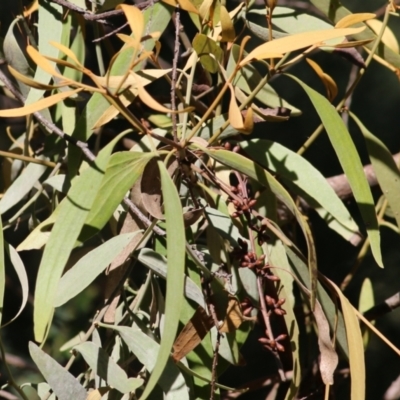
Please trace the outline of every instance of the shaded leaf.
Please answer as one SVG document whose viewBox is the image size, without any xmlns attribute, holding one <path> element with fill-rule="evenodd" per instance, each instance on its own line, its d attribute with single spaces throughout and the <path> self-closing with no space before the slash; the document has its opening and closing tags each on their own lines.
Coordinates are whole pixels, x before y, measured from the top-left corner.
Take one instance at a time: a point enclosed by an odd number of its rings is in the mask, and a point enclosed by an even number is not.
<svg viewBox="0 0 400 400">
<path fill-rule="evenodd" d="M 350 115 L 356 123 L 364 136 L 369 156 L 380 187 L 389 204 L 398 227 L 400 227 L 400 172 L 391 154 L 388 149 L 382 141 L 370 132 L 354 114 L 350 112 Z"/>
<path fill-rule="evenodd" d="M 32 358 L 41 373 L 49 384 L 59 400 L 86 400 L 86 391 L 80 384 L 74 376 L 70 374 L 67 370 L 60 365 L 52 358 L 41 350 L 37 345 L 32 342 L 29 342 L 29 351 Z"/>
<path fill-rule="evenodd" d="M 5 288 L 5 270 L 4 249 L 4 244 L 3 229 L 1 217 L 0 218 L 0 326 L 1 328 L 3 313 L 4 298 Z"/>
<path fill-rule="evenodd" d="M 152 250 L 147 248 L 143 248 L 140 252 L 137 259 L 159 276 L 166 279 L 167 275 L 167 261 L 165 257 L 156 252 Z M 203 293 L 199 288 L 189 277 L 185 277 L 185 281 L 184 292 L 187 298 L 192 300 L 205 309 L 206 305 Z"/>
<path fill-rule="evenodd" d="M 214 40 L 203 34 L 197 34 L 193 40 L 192 44 L 194 49 L 198 55 L 201 63 L 206 70 L 211 73 L 215 73 L 219 71 L 219 67 L 218 64 L 223 62 L 223 52 L 221 48 L 217 44 Z"/>
<path fill-rule="evenodd" d="M 123 340 L 131 351 L 146 368 L 150 372 L 154 371 L 160 350 L 160 345 L 144 333 L 137 327 L 110 326 L 110 328 L 118 332 Z M 185 379 L 175 365 L 170 357 L 168 357 L 164 371 L 157 382 L 161 387 L 166 395 L 168 400 L 189 400 L 189 394 L 186 387 Z"/>
<path fill-rule="evenodd" d="M 143 380 L 138 378 L 128 378 L 126 373 L 103 349 L 92 342 L 84 342 L 73 348 L 80 353 L 94 373 L 106 381 L 110 385 L 122 393 L 126 393 L 133 392 L 143 384 Z"/>
</svg>

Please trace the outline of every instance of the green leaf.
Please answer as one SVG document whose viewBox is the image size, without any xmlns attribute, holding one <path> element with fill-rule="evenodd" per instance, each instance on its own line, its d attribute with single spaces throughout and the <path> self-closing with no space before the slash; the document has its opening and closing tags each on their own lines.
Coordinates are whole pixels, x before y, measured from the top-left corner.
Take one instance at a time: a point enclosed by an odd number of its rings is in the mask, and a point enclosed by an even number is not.
<svg viewBox="0 0 400 400">
<path fill-rule="evenodd" d="M 111 386 L 122 393 L 126 393 L 135 392 L 136 389 L 142 386 L 144 380 L 137 378 L 128 378 L 126 373 L 103 349 L 92 342 L 84 342 L 73 348 L 80 353 L 93 372 L 105 381 Z"/>
<path fill-rule="evenodd" d="M 336 292 L 340 301 L 345 323 L 349 352 L 349 360 L 351 375 L 351 400 L 364 399 L 365 397 L 365 384 L 366 380 L 364 350 L 363 341 L 359 321 L 353 307 L 337 286 L 331 281 L 329 282 Z"/>
<path fill-rule="evenodd" d="M 43 341 L 52 318 L 54 301 L 57 291 L 58 283 L 71 251 L 74 247 L 85 220 L 91 208 L 96 195 L 99 190 L 105 167 L 115 144 L 119 139 L 120 134 L 100 152 L 94 164 L 85 170 L 74 182 L 67 195 L 56 209 L 58 214 L 43 254 L 39 269 L 36 283 L 34 305 L 34 327 L 35 339 L 39 342 Z"/>
<path fill-rule="evenodd" d="M 54 307 L 59 307 L 77 295 L 92 283 L 96 277 L 104 271 L 107 267 L 129 243 L 138 232 L 123 234 L 114 237 L 88 253 L 83 257 L 70 269 L 65 273 L 59 281 L 54 303 Z"/>
<path fill-rule="evenodd" d="M 42 54 L 50 57 L 57 58 L 59 53 L 59 50 L 50 44 L 49 41 L 61 42 L 63 25 L 61 21 L 63 14 L 63 6 L 54 3 L 50 3 L 44 0 L 40 0 L 39 3 L 37 28 L 38 30 L 38 48 Z M 42 98 L 45 91 L 40 89 L 30 88 L 25 104 L 27 105 L 32 104 Z M 52 76 L 41 68 L 37 67 L 33 79 L 37 82 L 44 84 L 48 84 L 52 78 Z M 52 66 L 54 66 L 55 62 L 49 61 Z M 60 90 L 68 90 L 67 88 L 63 88 Z"/>
<path fill-rule="evenodd" d="M 87 395 L 86 391 L 80 384 L 78 380 L 52 358 L 40 349 L 37 345 L 32 342 L 29 342 L 29 351 L 32 358 L 41 373 L 48 383 L 59 400 L 85 400 Z"/>
<path fill-rule="evenodd" d="M 85 222 L 86 228 L 84 236 L 86 238 L 86 234 L 91 235 L 104 227 L 107 222 L 128 191 L 141 176 L 146 165 L 150 159 L 154 157 L 155 153 L 129 152 L 118 152 L 111 156 L 99 189 Z"/>
<path fill-rule="evenodd" d="M 382 141 L 371 133 L 353 113 L 350 113 L 350 115 L 356 123 L 364 136 L 366 143 L 369 156 L 380 187 L 383 193 L 386 198 L 396 220 L 397 225 L 400 229 L 400 173 L 391 153 Z"/>
<path fill-rule="evenodd" d="M 161 346 L 143 332 L 136 326 L 131 327 L 115 326 L 106 326 L 118 332 L 125 343 L 132 352 L 145 367 L 148 371 L 153 372 L 151 376 L 153 376 L 159 360 L 159 355 L 161 351 Z M 166 361 L 166 365 L 164 371 L 160 376 L 157 383 L 163 389 L 164 393 L 168 395 L 168 400 L 189 400 L 189 394 L 186 387 L 185 379 L 170 357 L 168 351 L 168 357 Z M 167 324 L 164 329 L 168 329 Z"/>
<path fill-rule="evenodd" d="M 38 164 L 30 163 L 14 181 L 5 193 L 0 202 L 0 214 L 3 214 L 23 199 L 23 197 L 27 195 L 35 185 L 42 175 L 46 172 L 47 168 L 46 166 Z M 44 159 L 43 157 L 39 157 L 39 159 Z"/>
<path fill-rule="evenodd" d="M 5 270 L 4 249 L 4 244 L 3 229 L 1 217 L 0 218 L 0 328 L 2 323 L 3 309 L 4 302 L 5 284 Z"/>
<path fill-rule="evenodd" d="M 166 279 L 167 275 L 167 259 L 158 253 L 152 250 L 147 248 L 143 248 L 140 252 L 138 256 L 138 260 L 152 270 L 154 273 L 163 278 Z M 205 302 L 203 293 L 200 289 L 189 277 L 185 277 L 185 282 L 184 293 L 187 298 L 192 300 L 204 308 L 208 307 Z"/>
<path fill-rule="evenodd" d="M 183 213 L 178 192 L 163 162 L 158 160 L 161 179 L 166 221 L 167 243 L 167 262 L 168 266 L 166 279 L 167 283 L 165 306 L 165 317 L 164 328 L 156 363 L 147 385 L 140 399 L 145 400 L 149 395 L 160 378 L 169 359 L 171 349 L 173 345 L 178 327 L 184 292 L 185 262 L 185 242 L 186 244 Z"/>
<path fill-rule="evenodd" d="M 198 55 L 201 63 L 206 70 L 211 73 L 215 73 L 219 71 L 218 63 L 222 63 L 224 54 L 222 50 L 214 40 L 207 36 L 203 34 L 196 34 L 192 44 L 194 49 Z"/>
<path fill-rule="evenodd" d="M 365 176 L 358 152 L 343 121 L 331 103 L 323 96 L 294 76 L 286 75 L 298 83 L 302 87 L 309 97 L 315 108 L 323 124 L 342 167 L 347 177 L 365 224 L 370 242 L 371 250 L 375 260 L 380 267 L 383 267 L 380 245 L 380 235 L 377 218 L 375 211 L 374 202 L 371 191 Z"/>
<path fill-rule="evenodd" d="M 205 153 L 221 163 L 230 167 L 235 170 L 240 172 L 251 178 L 275 194 L 279 200 L 283 202 L 296 218 L 303 232 L 307 243 L 308 253 L 308 265 L 310 273 L 311 291 L 311 304 L 313 305 L 316 291 L 317 273 L 317 268 L 315 248 L 313 238 L 307 222 L 297 208 L 289 194 L 281 184 L 267 171 L 262 168 L 253 161 L 246 158 L 239 154 L 225 150 L 202 149 Z"/>
<path fill-rule="evenodd" d="M 295 188 L 297 193 L 308 201 L 312 199 L 314 204 L 309 204 L 313 206 L 317 203 L 330 213 L 339 223 L 351 230 L 357 232 L 357 226 L 351 216 L 347 209 L 328 183 L 323 175 L 303 157 L 276 142 L 259 139 L 253 139 L 253 140 L 241 142 L 240 145 L 246 153 L 250 154 L 250 158 L 256 161 L 262 166 L 278 174 L 285 184 Z"/>
<path fill-rule="evenodd" d="M 21 313 L 25 307 L 27 303 L 29 295 L 29 284 L 27 274 L 23 263 L 19 255 L 12 245 L 5 243 L 5 248 L 11 263 L 16 273 L 21 286 L 22 296 L 21 305 L 17 313 L 7 324 L 8 324 L 15 320 Z"/>
</svg>

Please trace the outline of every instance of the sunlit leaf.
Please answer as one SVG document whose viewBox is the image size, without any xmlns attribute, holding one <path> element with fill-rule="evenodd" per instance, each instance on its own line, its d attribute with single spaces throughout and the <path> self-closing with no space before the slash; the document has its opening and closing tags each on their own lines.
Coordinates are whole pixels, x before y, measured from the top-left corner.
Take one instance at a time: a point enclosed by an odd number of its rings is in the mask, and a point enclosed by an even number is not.
<svg viewBox="0 0 400 400">
<path fill-rule="evenodd" d="M 5 110 L 0 110 L 0 117 L 15 117 L 26 116 L 49 107 L 81 91 L 81 89 L 74 89 L 76 90 L 67 91 L 55 94 L 37 101 L 38 102 L 23 107 Z"/>
<path fill-rule="evenodd" d="M 336 23 L 335 28 L 346 28 L 352 25 L 354 25 L 358 23 L 367 21 L 372 19 L 376 17 L 376 15 L 372 13 L 354 13 L 356 14 L 351 14 L 347 15 L 341 19 Z M 367 23 L 369 24 L 370 21 Z"/>
<path fill-rule="evenodd" d="M 33 342 L 29 342 L 29 351 L 32 358 L 41 373 L 49 384 L 59 400 L 85 400 L 87 394 L 85 390 L 74 376 L 52 358 L 44 352 L 35 344 Z"/>
<path fill-rule="evenodd" d="M 364 30 L 364 28 L 344 28 L 342 29 L 332 29 L 317 31 L 310 31 L 296 34 L 268 42 L 259 46 L 252 51 L 241 61 L 240 65 L 243 66 L 254 59 L 258 60 L 268 58 L 279 58 L 285 53 L 297 50 L 314 45 L 323 46 L 324 41 L 358 33 Z"/>
<path fill-rule="evenodd" d="M 175 186 L 163 162 L 159 161 L 160 174 L 161 178 L 166 220 L 167 242 L 167 262 L 168 266 L 166 279 L 167 283 L 165 306 L 165 316 L 164 329 L 156 364 L 140 400 L 145 400 L 152 391 L 160 378 L 168 362 L 177 331 L 179 322 L 180 312 L 182 305 L 184 290 L 185 248 L 186 241 L 184 223 L 182 215 L 182 209 L 179 196 Z"/>
<path fill-rule="evenodd" d="M 144 20 L 142 12 L 138 8 L 134 6 L 130 6 L 125 4 L 120 4 L 117 8 L 121 8 L 124 12 L 129 24 L 132 31 L 134 41 L 136 42 L 134 47 L 138 48 L 143 33 L 144 27 Z"/>
<path fill-rule="evenodd" d="M 343 121 L 335 109 L 328 100 L 296 77 L 288 75 L 300 85 L 306 92 L 314 106 L 324 126 L 338 158 L 345 173 L 348 179 L 362 216 L 367 230 L 371 245 L 371 249 L 375 260 L 380 267 L 383 267 L 380 245 L 380 236 L 377 218 L 375 211 L 374 202 L 371 191 L 365 176 L 358 152 Z"/>
<path fill-rule="evenodd" d="M 222 41 L 233 42 L 235 38 L 236 35 L 234 27 L 231 19 L 227 10 L 225 6 L 221 5 L 220 10 L 221 33 L 221 39 Z"/>
<path fill-rule="evenodd" d="M 337 95 L 338 91 L 337 85 L 330 75 L 326 74 L 322 69 L 316 62 L 309 58 L 305 59 L 308 63 L 313 69 L 321 80 L 325 87 L 327 92 L 327 98 L 328 98 L 331 103 Z"/>
<path fill-rule="evenodd" d="M 133 232 L 116 236 L 101 245 L 84 256 L 72 267 L 64 274 L 58 283 L 58 287 L 54 303 L 54 307 L 58 307 L 64 304 L 82 291 L 92 283 L 97 276 L 103 272 L 114 259 L 129 243 L 138 232 Z"/>
</svg>

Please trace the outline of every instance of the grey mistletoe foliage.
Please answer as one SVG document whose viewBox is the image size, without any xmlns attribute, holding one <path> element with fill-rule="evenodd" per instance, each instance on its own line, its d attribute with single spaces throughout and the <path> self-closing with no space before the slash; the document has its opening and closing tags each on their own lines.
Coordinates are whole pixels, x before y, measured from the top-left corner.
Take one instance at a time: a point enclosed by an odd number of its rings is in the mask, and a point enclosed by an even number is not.
<svg viewBox="0 0 400 400">
<path fill-rule="evenodd" d="M 75 320 L 80 335 L 64 337 L 63 351 L 71 350 L 69 361 L 63 366 L 56 360 L 58 350 L 28 344 L 31 358 L 47 383 L 19 385 L 9 367 L 5 388 L 23 398 L 94 399 L 232 399 L 258 388 L 250 374 L 238 386 L 225 386 L 224 381 L 235 368 L 247 368 L 241 349 L 246 342 L 272 363 L 275 374 L 271 381 L 280 386 L 278 398 L 294 399 L 310 395 L 314 386 L 322 385 L 326 398 L 335 391 L 339 360 L 349 364 L 351 378 L 350 399 L 365 398 L 365 371 L 364 348 L 368 344 L 359 322 L 361 315 L 335 283 L 318 271 L 317 249 L 307 213 L 314 208 L 329 227 L 354 246 L 364 242 L 362 258 L 369 247 L 378 266 L 383 267 L 379 226 L 383 224 L 398 232 L 400 227 L 399 172 L 385 144 L 373 135 L 352 112 L 348 113 L 363 132 L 371 160 L 383 195 L 376 205 L 358 151 L 340 113 L 373 58 L 395 72 L 400 68 L 399 50 L 387 25 L 389 15 L 398 12 L 394 3 L 387 6 L 383 22 L 370 13 L 354 14 L 338 4 L 334 14 L 325 0 L 312 1 L 325 19 L 268 1 L 262 8 L 255 3 L 199 0 L 126 1 L 38 0 L 18 11 L 2 37 L 2 66 L 3 98 L 13 102 L 0 110 L 11 143 L 2 153 L 3 192 L 0 204 L 3 224 L 0 251 L 0 317 L 7 308 L 5 263 L 12 265 L 21 288 L 21 306 L 16 316 L 1 322 L 7 324 L 18 318 L 33 293 L 34 341 L 43 344 L 54 341 L 58 316 L 68 309 L 79 314 L 78 300 L 94 289 L 89 321 Z M 257 127 L 292 120 L 303 113 L 280 95 L 269 83 L 274 77 L 305 91 L 322 123 L 298 153 L 271 139 L 255 137 Z M 346 176 L 362 218 L 358 224 L 326 178 L 302 155 L 324 128 Z M 315 50 L 342 54 L 359 69 L 355 83 L 341 100 L 333 104 L 339 92 L 336 82 L 310 57 Z M 313 70 L 326 91 L 322 94 L 289 72 L 295 62 Z M 42 254 L 34 288 L 29 288 L 31 271 L 24 255 L 34 251 Z M 361 312 L 373 306 L 371 286 L 367 280 L 361 292 Z M 21 233 L 14 247 L 4 239 L 12 229 Z M 317 366 L 310 385 L 305 369 L 311 362 Z M 315 348 L 306 354 L 304 334 Z M 395 219 L 384 216 L 389 206 Z M 22 123 L 23 130 L 15 131 L 15 123 Z"/>
</svg>

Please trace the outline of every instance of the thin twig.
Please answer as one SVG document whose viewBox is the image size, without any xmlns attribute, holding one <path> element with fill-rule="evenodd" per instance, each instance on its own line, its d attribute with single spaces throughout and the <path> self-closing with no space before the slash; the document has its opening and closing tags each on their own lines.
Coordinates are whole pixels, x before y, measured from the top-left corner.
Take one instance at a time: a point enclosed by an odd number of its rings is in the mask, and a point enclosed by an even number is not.
<svg viewBox="0 0 400 400">
<path fill-rule="evenodd" d="M 217 335 L 215 347 L 213 357 L 212 369 L 211 384 L 210 400 L 214 400 L 214 396 L 216 387 L 217 372 L 218 358 L 219 353 L 220 341 L 222 336 L 220 332 L 218 331 L 217 330 Z"/>
<path fill-rule="evenodd" d="M 172 68 L 171 91 L 171 106 L 172 110 L 176 112 L 176 90 L 177 72 L 177 68 L 179 53 L 180 43 L 179 39 L 180 25 L 180 19 L 179 4 L 176 8 L 174 21 L 175 23 L 175 35 L 174 54 Z M 171 116 L 172 120 L 172 128 L 174 141 L 178 143 L 177 130 L 177 116 L 175 112 L 173 112 Z"/>
<path fill-rule="evenodd" d="M 373 307 L 365 312 L 364 313 L 365 318 L 371 321 L 388 313 L 399 307 L 400 307 L 400 292 L 397 292 L 396 294 L 388 298 L 383 302 Z"/>
<path fill-rule="evenodd" d="M 33 114 L 38 121 L 52 132 L 56 134 L 61 138 L 66 141 L 73 144 L 81 149 L 83 153 L 88 160 L 93 163 L 96 159 L 96 157 L 93 153 L 88 147 L 87 143 L 83 142 L 72 137 L 61 130 L 56 125 L 49 121 L 38 112 L 34 112 Z M 16 88 L 12 82 L 6 76 L 0 68 L 0 79 L 4 84 L 17 99 L 24 105 L 24 99 L 22 95 Z M 151 225 L 151 221 L 140 211 L 138 207 L 131 202 L 126 196 L 123 201 L 128 206 L 129 210 L 133 212 L 147 227 Z M 155 225 L 152 230 L 159 235 L 165 236 L 165 231 Z"/>
</svg>

